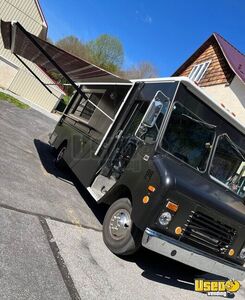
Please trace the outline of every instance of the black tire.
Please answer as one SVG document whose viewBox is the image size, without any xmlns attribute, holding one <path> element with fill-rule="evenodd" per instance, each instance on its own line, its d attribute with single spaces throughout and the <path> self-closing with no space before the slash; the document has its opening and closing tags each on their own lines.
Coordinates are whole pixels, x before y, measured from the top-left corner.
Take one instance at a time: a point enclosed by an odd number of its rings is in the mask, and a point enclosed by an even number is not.
<svg viewBox="0 0 245 300">
<path fill-rule="evenodd" d="M 60 169 L 63 170 L 66 168 L 66 164 L 63 158 L 65 152 L 67 148 L 67 144 L 65 143 L 63 143 L 57 150 L 56 156 L 55 159 L 55 166 Z"/>
<path fill-rule="evenodd" d="M 142 231 L 137 228 L 132 221 L 130 215 L 131 217 L 132 206 L 130 200 L 126 198 L 122 198 L 114 202 L 109 208 L 105 216 L 103 224 L 103 240 L 106 245 L 114 254 L 123 256 L 130 255 L 134 253 L 139 249 L 141 245 L 142 235 Z M 119 222 L 121 222 L 121 218 L 123 215 L 123 221 L 120 226 L 115 219 L 118 213 L 120 215 Z M 130 223 L 128 222 L 124 221 L 130 219 Z M 120 235 L 122 232 L 122 236 L 118 237 L 117 234 Z M 115 231 L 117 227 L 120 231 Z M 126 223 L 129 225 L 125 227 Z M 125 223 L 125 225 L 121 225 Z"/>
</svg>

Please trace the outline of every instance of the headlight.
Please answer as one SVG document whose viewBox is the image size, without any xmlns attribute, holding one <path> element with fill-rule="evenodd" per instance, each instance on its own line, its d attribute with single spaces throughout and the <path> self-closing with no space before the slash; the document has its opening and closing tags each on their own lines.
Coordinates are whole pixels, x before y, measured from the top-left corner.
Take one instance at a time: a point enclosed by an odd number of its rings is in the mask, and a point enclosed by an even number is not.
<svg viewBox="0 0 245 300">
<path fill-rule="evenodd" d="M 239 255 L 242 260 L 245 260 L 245 248 L 243 248 L 240 253 Z"/>
<path fill-rule="evenodd" d="M 164 226 L 167 226 L 169 224 L 172 219 L 172 217 L 170 213 L 168 212 L 164 212 L 160 215 L 159 219 L 159 223 Z"/>
</svg>

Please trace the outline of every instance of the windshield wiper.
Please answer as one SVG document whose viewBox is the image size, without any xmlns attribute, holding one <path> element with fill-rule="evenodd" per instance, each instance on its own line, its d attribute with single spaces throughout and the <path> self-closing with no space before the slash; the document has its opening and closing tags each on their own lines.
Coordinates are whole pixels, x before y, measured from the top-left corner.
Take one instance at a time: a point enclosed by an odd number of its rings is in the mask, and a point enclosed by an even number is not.
<svg viewBox="0 0 245 300">
<path fill-rule="evenodd" d="M 228 134 L 226 134 L 227 138 L 228 138 L 230 143 L 231 143 L 231 145 L 236 151 L 237 153 L 238 151 L 238 155 L 239 153 L 241 157 L 244 161 L 245 159 L 245 158 L 238 146 L 232 141 Z"/>
<path fill-rule="evenodd" d="M 207 122 L 196 119 L 186 114 L 183 114 L 182 112 L 182 116 L 183 116 L 190 119 L 195 122 L 210 128 L 213 129 L 214 129 L 218 126 L 208 123 Z"/>
</svg>

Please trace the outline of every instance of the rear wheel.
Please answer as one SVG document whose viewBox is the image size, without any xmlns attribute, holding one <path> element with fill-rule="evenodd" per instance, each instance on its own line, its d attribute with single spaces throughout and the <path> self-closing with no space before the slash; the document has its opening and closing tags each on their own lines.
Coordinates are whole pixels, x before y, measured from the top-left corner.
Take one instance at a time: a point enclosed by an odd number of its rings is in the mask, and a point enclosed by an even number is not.
<svg viewBox="0 0 245 300">
<path fill-rule="evenodd" d="M 55 165 L 60 169 L 64 169 L 65 167 L 64 155 L 67 149 L 67 145 L 65 144 L 63 144 L 58 148 L 57 153 L 55 160 Z"/>
<path fill-rule="evenodd" d="M 103 238 L 106 245 L 112 252 L 118 255 L 129 255 L 135 253 L 139 248 L 141 244 L 142 233 L 134 224 L 131 219 L 131 215 L 132 207 L 130 200 L 126 198 L 118 200 L 111 205 L 106 214 L 103 224 Z"/>
</svg>

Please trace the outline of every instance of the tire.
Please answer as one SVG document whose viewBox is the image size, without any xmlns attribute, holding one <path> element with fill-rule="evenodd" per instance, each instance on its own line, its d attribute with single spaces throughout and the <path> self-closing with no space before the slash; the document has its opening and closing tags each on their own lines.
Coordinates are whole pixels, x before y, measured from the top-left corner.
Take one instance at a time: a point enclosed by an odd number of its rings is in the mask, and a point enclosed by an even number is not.
<svg viewBox="0 0 245 300">
<path fill-rule="evenodd" d="M 63 158 L 65 153 L 67 149 L 67 144 L 64 143 L 58 148 L 57 153 L 55 159 L 55 166 L 60 169 L 63 170 L 65 169 L 66 165 L 66 164 Z"/>
<path fill-rule="evenodd" d="M 130 200 L 126 198 L 122 198 L 113 203 L 109 208 L 105 216 L 103 224 L 103 240 L 106 245 L 114 254 L 123 256 L 130 255 L 134 253 L 139 249 L 141 245 L 142 233 L 134 224 L 131 219 L 132 206 Z"/>
</svg>

